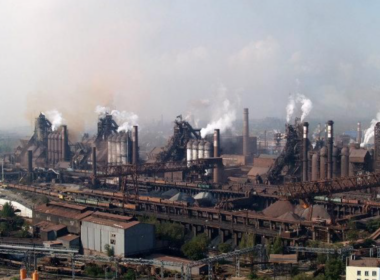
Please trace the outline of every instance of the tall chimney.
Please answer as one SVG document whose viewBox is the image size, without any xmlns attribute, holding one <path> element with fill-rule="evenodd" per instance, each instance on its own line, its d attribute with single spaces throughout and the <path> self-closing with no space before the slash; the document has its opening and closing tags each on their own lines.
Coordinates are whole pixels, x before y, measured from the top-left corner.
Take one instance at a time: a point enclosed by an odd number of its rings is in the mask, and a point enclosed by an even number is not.
<svg viewBox="0 0 380 280">
<path fill-rule="evenodd" d="M 243 153 L 245 164 L 250 153 L 249 148 L 249 112 L 248 108 L 244 108 L 243 119 Z"/>
<path fill-rule="evenodd" d="M 374 172 L 379 173 L 380 173 L 380 122 L 379 122 L 375 125 L 374 132 Z"/>
<path fill-rule="evenodd" d="M 358 122 L 357 125 L 357 137 L 356 142 L 360 144 L 362 141 L 362 133 L 361 122 Z"/>
<path fill-rule="evenodd" d="M 214 132 L 214 157 L 220 157 L 220 131 L 219 129 L 215 129 Z M 219 167 L 215 167 L 213 171 L 213 182 L 215 183 L 219 183 L 220 181 Z"/>
<path fill-rule="evenodd" d="M 69 151 L 68 138 L 67 127 L 66 125 L 62 125 L 62 160 L 65 161 L 69 161 L 69 154 L 68 156 Z"/>
<path fill-rule="evenodd" d="M 303 127 L 303 180 L 304 182 L 308 181 L 308 173 L 309 169 L 308 154 L 308 142 L 309 124 L 308 122 L 304 122 Z"/>
<path fill-rule="evenodd" d="M 96 147 L 92 147 L 92 161 L 93 173 L 93 177 L 95 180 L 97 173 L 97 160 L 96 151 Z"/>
<path fill-rule="evenodd" d="M 139 160 L 138 145 L 138 126 L 133 126 L 132 135 L 132 140 L 133 144 L 132 151 L 132 164 L 138 164 Z"/>
<path fill-rule="evenodd" d="M 328 162 L 327 177 L 328 179 L 332 179 L 333 177 L 333 125 L 334 123 L 331 119 L 327 124 L 327 137 L 328 155 Z"/>
</svg>

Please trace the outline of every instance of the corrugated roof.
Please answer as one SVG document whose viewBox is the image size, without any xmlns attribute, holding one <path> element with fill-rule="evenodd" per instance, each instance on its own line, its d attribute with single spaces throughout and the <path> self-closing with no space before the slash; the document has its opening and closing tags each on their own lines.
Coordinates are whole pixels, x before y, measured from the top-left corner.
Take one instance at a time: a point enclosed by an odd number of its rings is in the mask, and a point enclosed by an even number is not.
<svg viewBox="0 0 380 280">
<path fill-rule="evenodd" d="M 57 240 L 68 241 L 68 242 L 72 241 L 76 239 L 79 239 L 79 236 L 73 234 L 70 234 L 57 238 Z"/>
<path fill-rule="evenodd" d="M 380 260 L 376 258 L 360 258 L 362 259 L 353 260 L 349 259 L 349 263 L 348 266 L 363 267 L 380 267 Z"/>
<path fill-rule="evenodd" d="M 118 221 L 107 219 L 101 218 L 92 215 L 83 219 L 83 222 L 87 222 L 96 224 L 101 225 L 117 228 L 126 229 L 130 228 L 138 224 L 140 224 L 141 223 L 137 221 L 127 222 Z"/>
<path fill-rule="evenodd" d="M 65 207 L 64 207 L 50 203 L 51 204 L 46 204 L 38 205 L 34 210 L 37 212 L 54 215 L 62 217 L 64 217 L 72 219 L 80 220 L 87 216 L 91 215 L 94 211 L 87 211 L 83 213 L 77 209 L 72 209 Z"/>
<path fill-rule="evenodd" d="M 128 222 L 132 220 L 134 218 L 130 216 L 124 216 L 115 214 L 99 212 L 98 211 L 92 214 L 92 216 L 95 216 L 101 218 L 111 219 L 124 221 Z"/>
</svg>

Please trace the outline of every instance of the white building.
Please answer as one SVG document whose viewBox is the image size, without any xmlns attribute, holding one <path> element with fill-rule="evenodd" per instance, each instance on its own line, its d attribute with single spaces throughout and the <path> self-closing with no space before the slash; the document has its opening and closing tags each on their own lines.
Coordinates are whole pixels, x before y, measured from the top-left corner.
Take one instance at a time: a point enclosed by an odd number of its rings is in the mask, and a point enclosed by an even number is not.
<svg viewBox="0 0 380 280">
<path fill-rule="evenodd" d="M 346 280 L 380 280 L 380 259 L 374 258 L 358 258 L 354 256 L 350 256 L 352 257 L 347 260 L 346 273 Z"/>
</svg>

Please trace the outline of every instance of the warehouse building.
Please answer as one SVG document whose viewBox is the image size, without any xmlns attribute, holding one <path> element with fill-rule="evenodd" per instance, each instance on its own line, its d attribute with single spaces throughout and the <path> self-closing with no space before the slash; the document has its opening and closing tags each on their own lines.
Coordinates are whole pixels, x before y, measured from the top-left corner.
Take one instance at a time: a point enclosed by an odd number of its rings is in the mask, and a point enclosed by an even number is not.
<svg viewBox="0 0 380 280">
<path fill-rule="evenodd" d="M 97 212 L 83 219 L 81 227 L 81 239 L 84 252 L 85 255 L 103 255 L 107 253 L 106 246 L 109 245 L 114 251 L 114 255 L 122 257 L 147 253 L 153 250 L 155 246 L 155 230 L 154 225 L 146 224 L 135 221 L 134 222 L 132 217 L 122 216 L 104 213 Z"/>
</svg>

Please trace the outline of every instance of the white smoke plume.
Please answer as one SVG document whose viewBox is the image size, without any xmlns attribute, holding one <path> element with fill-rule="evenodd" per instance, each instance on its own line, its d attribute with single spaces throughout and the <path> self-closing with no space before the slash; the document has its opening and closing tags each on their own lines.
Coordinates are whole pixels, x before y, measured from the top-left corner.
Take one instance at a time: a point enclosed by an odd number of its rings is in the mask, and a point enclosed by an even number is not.
<svg viewBox="0 0 380 280">
<path fill-rule="evenodd" d="M 372 119 L 370 126 L 366 131 L 365 129 L 365 133 L 363 142 L 361 143 L 361 147 L 365 147 L 366 145 L 370 144 L 370 142 L 374 137 L 374 130 L 377 123 L 380 122 L 380 112 L 378 112 L 375 119 Z"/>
<path fill-rule="evenodd" d="M 201 129 L 201 135 L 203 139 L 207 134 L 208 134 L 212 133 L 214 129 L 219 129 L 222 133 L 227 129 L 231 127 L 233 123 L 236 119 L 236 110 L 228 99 L 223 100 L 223 104 L 219 110 L 216 115 L 217 117 L 210 123 L 204 128 Z"/>
<path fill-rule="evenodd" d="M 101 106 L 97 106 L 95 110 L 99 117 L 105 117 L 106 113 L 112 115 L 116 123 L 119 125 L 118 132 L 131 130 L 133 126 L 138 124 L 138 119 L 139 119 L 138 115 L 132 112 L 114 110 L 110 110 L 110 108 Z"/>
<path fill-rule="evenodd" d="M 299 108 L 301 111 L 301 121 L 304 121 L 305 119 L 310 113 L 313 107 L 312 101 L 305 96 L 305 95 L 298 93 L 292 95 L 291 96 L 290 94 L 288 103 L 286 107 L 286 112 L 287 114 L 286 119 L 288 123 L 289 123 L 295 111 L 295 110 Z M 296 107 L 300 105 L 302 106 L 298 107 Z"/>
<path fill-rule="evenodd" d="M 61 114 L 58 110 L 54 109 L 55 110 L 48 111 L 45 113 L 44 114 L 47 118 L 52 124 L 52 130 L 54 131 L 61 125 L 62 125 L 65 120 L 64 119 L 62 116 L 62 112 Z"/>
</svg>

